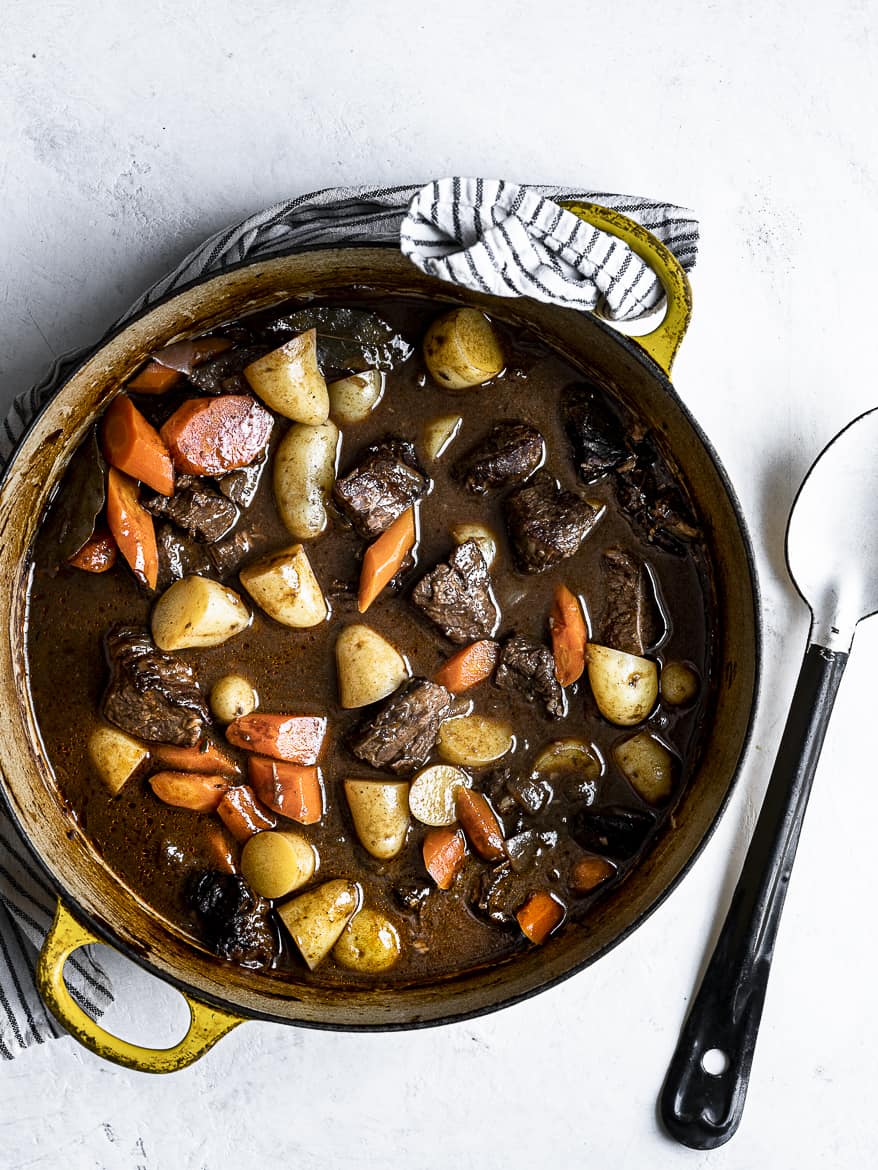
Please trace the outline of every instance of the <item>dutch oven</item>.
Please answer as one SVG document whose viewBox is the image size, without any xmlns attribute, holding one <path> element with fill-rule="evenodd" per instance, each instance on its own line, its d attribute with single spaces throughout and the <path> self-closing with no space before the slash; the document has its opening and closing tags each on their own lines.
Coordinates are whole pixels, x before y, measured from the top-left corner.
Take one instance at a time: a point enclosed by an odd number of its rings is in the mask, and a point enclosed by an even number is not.
<svg viewBox="0 0 878 1170">
<path fill-rule="evenodd" d="M 758 597 L 753 559 L 740 508 L 718 457 L 669 382 L 670 367 L 690 319 L 691 295 L 686 276 L 670 252 L 638 224 L 593 204 L 572 207 L 584 219 L 626 240 L 654 269 L 667 292 L 667 312 L 656 330 L 635 340 L 620 334 L 595 316 L 524 300 L 512 302 L 455 289 L 454 298 L 483 308 L 501 320 L 526 326 L 609 387 L 647 422 L 672 470 L 683 478 L 702 521 L 713 571 L 716 640 L 714 679 L 701 755 L 668 828 L 634 872 L 590 912 L 587 929 L 568 930 L 508 962 L 435 982 L 391 989 L 329 988 L 275 979 L 220 961 L 169 926 L 111 872 L 69 813 L 44 753 L 28 692 L 25 637 L 28 553 L 49 498 L 86 431 L 145 355 L 178 339 L 294 297 L 332 293 L 450 298 L 448 286 L 419 272 L 393 247 L 353 246 L 305 251 L 246 263 L 193 283 L 123 327 L 87 358 L 35 420 L 8 466 L 0 491 L 0 584 L 7 618 L 0 631 L 0 790 L 14 820 L 58 893 L 57 914 L 40 956 L 38 982 L 44 1000 L 66 1029 L 89 1048 L 107 1059 L 144 1071 L 171 1071 L 193 1062 L 239 1022 L 253 1020 L 344 1030 L 388 1030 L 441 1024 L 492 1011 L 552 986 L 593 962 L 628 935 L 674 888 L 710 835 L 729 793 L 753 722 L 759 663 Z M 171 1048 L 154 1050 L 121 1041 L 92 1020 L 72 999 L 62 978 L 65 961 L 78 946 L 105 941 L 182 992 L 190 1006 L 191 1024 L 184 1038 Z"/>
</svg>

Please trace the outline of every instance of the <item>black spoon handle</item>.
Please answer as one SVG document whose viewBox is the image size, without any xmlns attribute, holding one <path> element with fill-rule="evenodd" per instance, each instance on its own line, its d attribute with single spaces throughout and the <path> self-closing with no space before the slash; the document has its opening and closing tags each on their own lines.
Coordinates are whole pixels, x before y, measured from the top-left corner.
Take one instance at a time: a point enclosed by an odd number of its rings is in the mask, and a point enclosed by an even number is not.
<svg viewBox="0 0 878 1170">
<path fill-rule="evenodd" d="M 660 1112 L 667 1131 L 680 1142 L 695 1149 L 711 1149 L 726 1143 L 736 1130 L 742 1114 L 779 921 L 817 763 L 848 654 L 810 643 L 805 656 L 777 756 L 753 837 L 717 945 L 684 1025 L 660 1097 Z M 702 1062 L 705 1054 L 718 1049 L 717 1063 L 726 1062 L 724 1072 L 706 1072 Z"/>
</svg>

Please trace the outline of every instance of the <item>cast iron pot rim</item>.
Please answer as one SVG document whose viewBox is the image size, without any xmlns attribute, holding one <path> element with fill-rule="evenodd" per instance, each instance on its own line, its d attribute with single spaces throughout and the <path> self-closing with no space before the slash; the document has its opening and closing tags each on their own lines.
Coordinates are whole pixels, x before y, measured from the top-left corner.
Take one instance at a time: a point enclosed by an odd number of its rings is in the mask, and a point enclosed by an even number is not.
<svg viewBox="0 0 878 1170">
<path fill-rule="evenodd" d="M 158 967 L 128 944 L 120 940 L 101 919 L 84 910 L 40 857 L 18 818 L 6 793 L 5 779 L 0 772 L 0 798 L 29 853 L 55 893 L 77 918 L 106 944 L 155 977 L 191 998 L 240 1015 L 243 1020 L 256 1020 L 323 1031 L 366 1033 L 398 1032 L 452 1024 L 492 1014 L 552 989 L 588 968 L 618 946 L 659 909 L 687 875 L 711 839 L 725 811 L 749 753 L 762 692 L 763 617 L 761 593 L 753 545 L 738 496 L 711 441 L 675 389 L 667 373 L 632 338 L 608 325 L 598 314 L 591 314 L 594 323 L 653 373 L 683 415 L 710 458 L 727 495 L 740 532 L 754 604 L 754 676 L 752 700 L 737 762 L 721 801 L 704 834 L 675 877 L 627 927 L 597 952 L 543 983 L 475 1009 L 403 1023 L 337 1023 L 293 1019 L 239 1006 L 196 987 Z M 85 350 L 51 397 L 38 409 L 20 436 L 0 478 L 1 491 L 23 443 L 60 390 L 110 341 L 158 308 L 195 287 L 252 266 L 303 253 L 373 249 L 395 249 L 395 245 L 365 242 L 348 242 L 334 249 L 317 244 L 283 249 L 225 266 L 220 272 L 207 272 L 157 298 L 131 317 L 111 327 L 96 343 Z M 436 984 L 437 993 L 441 994 L 443 984 Z M 456 299 L 449 291 L 448 301 Z"/>
</svg>

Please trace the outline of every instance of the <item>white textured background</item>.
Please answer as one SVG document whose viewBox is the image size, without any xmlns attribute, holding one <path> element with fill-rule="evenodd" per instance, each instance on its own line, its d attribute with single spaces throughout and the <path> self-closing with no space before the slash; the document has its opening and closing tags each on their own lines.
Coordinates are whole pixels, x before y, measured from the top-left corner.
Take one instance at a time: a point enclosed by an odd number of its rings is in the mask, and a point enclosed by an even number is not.
<svg viewBox="0 0 878 1170">
<path fill-rule="evenodd" d="M 357 1037 L 254 1024 L 239 1028 L 193 1069 L 161 1080 L 112 1068 L 64 1039 L 0 1066 L 0 1163 L 3 1167 L 220 1168 L 260 1166 L 518 1170 L 524 1168 L 866 1167 L 878 1154 L 874 875 L 878 790 L 873 761 L 875 631 L 862 629 L 826 745 L 786 908 L 743 1125 L 731 1144 L 709 1156 L 682 1150 L 660 1135 L 653 1106 L 698 971 L 727 902 L 776 746 L 806 635 L 807 617 L 783 573 L 782 536 L 791 496 L 814 454 L 851 417 L 876 403 L 872 293 L 878 268 L 878 154 L 875 68 L 878 12 L 873 2 L 647 0 L 554 7 L 512 0 L 383 3 L 171 0 L 111 3 L 6 0 L 0 44 L 0 239 L 0 370 L 4 405 L 64 349 L 89 340 L 200 237 L 257 206 L 333 183 L 396 183 L 455 173 L 577 184 L 668 198 L 695 207 L 703 223 L 702 254 L 694 278 L 696 316 L 676 369 L 676 385 L 715 442 L 741 497 L 759 551 L 767 638 L 764 692 L 753 750 L 731 806 L 707 850 L 678 891 L 627 943 L 565 986 L 495 1016 L 430 1032 Z M 170 1041 L 183 1016 L 172 992 L 137 973 L 112 1019 L 131 1038 Z"/>
</svg>

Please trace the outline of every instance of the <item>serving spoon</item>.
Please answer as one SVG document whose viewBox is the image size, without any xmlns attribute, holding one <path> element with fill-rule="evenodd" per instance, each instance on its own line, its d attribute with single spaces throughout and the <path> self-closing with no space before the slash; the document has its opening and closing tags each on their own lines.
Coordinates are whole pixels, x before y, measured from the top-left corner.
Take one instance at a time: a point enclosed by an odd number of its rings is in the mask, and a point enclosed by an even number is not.
<svg viewBox="0 0 878 1170">
<path fill-rule="evenodd" d="M 777 932 L 808 799 L 832 709 L 858 622 L 878 611 L 878 407 L 856 418 L 827 445 L 806 475 L 792 507 L 786 531 L 786 563 L 793 582 L 812 614 L 809 641 L 764 801 L 722 931 L 682 1031 L 660 1097 L 660 1114 L 667 1131 L 680 1142 L 695 1149 L 711 1149 L 726 1143 L 736 1131 L 742 1115 Z"/>
</svg>

